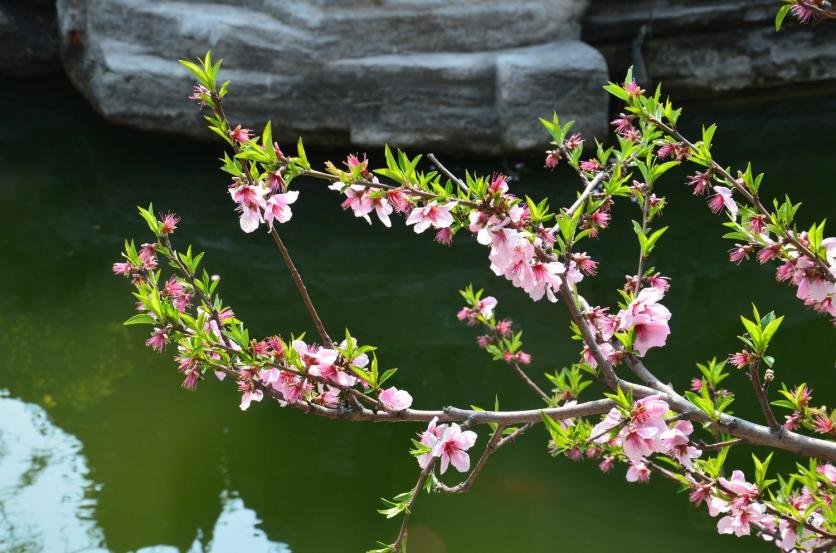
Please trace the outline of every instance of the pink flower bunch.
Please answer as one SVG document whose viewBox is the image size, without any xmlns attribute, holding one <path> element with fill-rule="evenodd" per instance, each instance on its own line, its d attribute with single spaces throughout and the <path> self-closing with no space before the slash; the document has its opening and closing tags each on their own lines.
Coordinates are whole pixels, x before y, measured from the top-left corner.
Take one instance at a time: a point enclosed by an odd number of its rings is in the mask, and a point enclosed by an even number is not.
<svg viewBox="0 0 836 553">
<path fill-rule="evenodd" d="M 778 267 L 775 278 L 779 281 L 788 281 L 797 287 L 796 296 L 806 304 L 818 311 L 836 317 L 836 282 L 829 281 L 822 275 L 821 270 L 811 259 L 803 255 L 797 255 L 793 249 L 789 253 L 790 259 Z M 826 254 L 831 276 L 836 280 L 836 237 L 828 237 L 821 241 L 826 250 Z M 800 239 L 805 239 L 802 235 Z"/>
<path fill-rule="evenodd" d="M 291 346 L 299 355 L 306 367 L 307 372 L 314 376 L 323 378 L 339 386 L 350 387 L 357 383 L 357 378 L 348 372 L 346 360 L 342 360 L 337 350 L 308 344 L 301 340 L 293 340 Z M 368 357 L 363 354 L 362 359 L 355 359 L 352 364 L 363 369 L 368 363 Z"/>
<path fill-rule="evenodd" d="M 628 475 L 628 481 L 644 481 L 649 474 L 644 472 L 644 459 L 654 453 L 666 454 L 677 460 L 686 468 L 691 468 L 693 459 L 699 457 L 702 452 L 691 444 L 689 437 L 693 431 L 693 425 L 687 421 L 677 421 L 672 427 L 664 420 L 670 406 L 656 394 L 639 400 L 634 403 L 628 419 L 624 419 L 617 408 L 611 409 L 602 421 L 591 430 L 590 436 L 596 443 L 608 443 L 621 447 L 625 455 L 631 463 L 631 471 Z M 611 438 L 612 430 L 619 429 L 615 437 Z"/>
<path fill-rule="evenodd" d="M 516 286 L 523 289 L 535 302 L 546 296 L 549 301 L 556 302 L 556 293 L 562 284 L 562 276 L 566 270 L 562 263 L 543 259 L 537 254 L 542 245 L 542 238 L 502 226 L 503 223 L 497 223 L 490 231 L 490 248 L 489 259 L 491 263 L 491 270 L 498 276 L 503 276 Z M 583 276 L 575 270 L 580 279 Z"/>
<path fill-rule="evenodd" d="M 420 467 L 425 469 L 433 458 L 440 458 L 440 472 L 444 474 L 451 463 L 459 472 L 467 472 L 470 467 L 470 459 L 466 451 L 475 444 L 477 437 L 475 432 L 468 430 L 462 431 L 457 423 L 437 425 L 437 417 L 433 417 L 427 428 L 421 435 L 420 443 L 431 450 L 418 456 L 417 460 Z"/>
<path fill-rule="evenodd" d="M 732 195 L 732 190 L 724 186 L 713 186 L 713 190 L 715 194 L 709 197 L 708 204 L 709 209 L 714 213 L 717 214 L 725 208 L 732 220 L 736 219 L 738 211 L 738 206 Z"/>
<path fill-rule="evenodd" d="M 688 177 L 687 184 L 692 187 L 693 196 L 701 196 L 705 194 L 711 184 L 711 174 L 710 170 L 705 172 L 698 172 L 693 175 Z"/>
<path fill-rule="evenodd" d="M 717 522 L 717 529 L 720 534 L 734 534 L 738 537 L 751 534 L 751 524 L 760 524 L 770 518 L 766 513 L 766 507 L 761 503 L 757 501 L 758 493 L 757 485 L 746 482 L 743 472 L 739 470 L 734 470 L 730 479 L 718 478 L 719 487 L 729 499 L 724 498 L 714 493 L 709 497 L 707 502 L 709 514 L 715 517 L 721 514 L 726 514 Z"/>
<path fill-rule="evenodd" d="M 415 207 L 410 213 L 406 221 L 406 226 L 414 225 L 414 231 L 418 234 L 422 233 L 430 227 L 437 229 L 443 229 L 451 227 L 454 221 L 451 209 L 456 205 L 454 201 L 439 205 L 436 201 L 433 201 L 422 207 Z"/>
<path fill-rule="evenodd" d="M 498 303 L 495 297 L 491 296 L 487 296 L 479 300 L 474 306 L 468 307 L 463 307 L 457 314 L 457 319 L 460 321 L 467 321 L 468 325 L 473 325 L 477 323 L 479 317 L 485 320 L 489 320 L 493 317 L 494 309 Z"/>
<path fill-rule="evenodd" d="M 237 205 L 237 210 L 240 214 L 240 226 L 243 231 L 249 233 L 255 231 L 263 221 L 271 230 L 275 221 L 282 223 L 287 222 L 293 216 L 289 205 L 296 201 L 299 195 L 298 191 L 276 192 L 262 182 L 252 184 L 237 178 L 230 187 L 229 191 L 233 200 Z"/>
<path fill-rule="evenodd" d="M 665 294 L 658 287 L 643 288 L 631 303 L 623 310 L 618 313 L 619 322 L 619 328 L 623 330 L 634 330 L 635 334 L 633 346 L 640 356 L 644 356 L 649 348 L 664 346 L 670 331 L 668 323 L 671 317 L 670 311 L 659 302 Z"/>
<path fill-rule="evenodd" d="M 369 215 L 373 212 L 377 215 L 378 219 L 387 227 L 391 227 L 391 221 L 389 217 L 394 209 L 385 192 L 380 190 L 375 190 L 369 187 L 361 185 L 351 185 L 347 187 L 342 183 L 338 182 L 328 187 L 337 190 L 342 190 L 346 197 L 340 206 L 345 210 L 351 209 L 355 217 L 362 218 L 371 224 L 371 219 Z M 373 182 L 377 182 L 377 177 L 372 177 Z"/>
</svg>

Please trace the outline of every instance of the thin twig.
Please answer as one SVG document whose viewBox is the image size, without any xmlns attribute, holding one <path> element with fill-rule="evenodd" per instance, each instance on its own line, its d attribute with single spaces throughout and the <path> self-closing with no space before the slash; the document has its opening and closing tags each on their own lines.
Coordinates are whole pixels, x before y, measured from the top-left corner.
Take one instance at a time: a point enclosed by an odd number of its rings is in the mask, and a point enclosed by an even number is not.
<svg viewBox="0 0 836 553">
<path fill-rule="evenodd" d="M 428 153 L 427 157 L 439 170 L 460 188 L 465 192 L 469 194 L 470 192 L 469 187 L 461 179 L 457 177 L 451 172 L 437 159 L 433 153 Z"/>
<path fill-rule="evenodd" d="M 453 494 L 458 493 L 464 493 L 470 489 L 489 459 L 498 448 L 505 427 L 499 424 L 495 430 L 484 449 L 482 454 L 466 479 L 457 485 L 451 486 L 447 486 L 440 482 L 436 483 L 433 490 L 436 491 Z"/>
<path fill-rule="evenodd" d="M 717 450 L 736 445 L 741 443 L 744 441 L 740 438 L 735 438 L 729 440 L 708 444 L 702 443 L 698 445 L 702 451 L 710 451 Z"/>
<path fill-rule="evenodd" d="M 275 228 L 270 228 L 270 234 L 280 252 L 306 308 L 323 343 L 327 347 L 331 348 L 333 344 L 314 306 L 309 294 L 298 270 L 292 260 L 288 251 Z"/>
<path fill-rule="evenodd" d="M 759 368 L 759 363 L 753 363 L 749 368 L 749 376 L 761 409 L 771 429 L 775 432 L 779 432 L 782 428 L 776 419 L 770 405 L 763 386 L 760 381 Z"/>
<path fill-rule="evenodd" d="M 515 360 L 512 365 L 515 371 L 520 378 L 524 382 L 547 403 L 551 403 L 552 398 L 541 389 L 525 372 L 519 365 Z"/>
<path fill-rule="evenodd" d="M 406 543 L 408 532 L 408 521 L 417 498 L 434 466 L 436 461 L 435 456 L 429 460 L 426 467 L 422 470 L 416 483 L 412 491 L 410 499 L 404 512 L 400 528 L 395 541 L 392 546 L 394 553 L 400 553 Z"/>
</svg>

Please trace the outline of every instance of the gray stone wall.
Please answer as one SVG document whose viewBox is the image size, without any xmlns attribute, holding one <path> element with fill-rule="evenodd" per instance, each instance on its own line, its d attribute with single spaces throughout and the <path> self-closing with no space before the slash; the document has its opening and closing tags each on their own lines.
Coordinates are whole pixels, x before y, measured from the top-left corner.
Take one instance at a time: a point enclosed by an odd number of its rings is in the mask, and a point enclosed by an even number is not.
<svg viewBox="0 0 836 553">
<path fill-rule="evenodd" d="M 631 64 L 646 86 L 661 82 L 679 101 L 698 96 L 828 86 L 836 81 L 836 23 L 802 27 L 789 20 L 780 34 L 771 28 L 777 0 L 378 0 L 56 0 L 32 0 L 0 5 L 0 74 L 24 75 L 60 66 L 93 106 L 109 120 L 136 127 L 206 137 L 199 113 L 186 100 L 192 80 L 175 59 L 202 55 L 208 48 L 225 59 L 224 77 L 234 81 L 228 105 L 235 122 L 258 129 L 269 117 L 279 138 L 292 141 L 301 134 L 310 143 L 377 147 L 386 142 L 405 147 L 493 153 L 539 148 L 547 141 L 536 119 L 557 110 L 564 118 L 575 119 L 582 133 L 600 136 L 605 132 L 609 103 L 600 86 L 609 78 L 620 79 Z"/>
</svg>

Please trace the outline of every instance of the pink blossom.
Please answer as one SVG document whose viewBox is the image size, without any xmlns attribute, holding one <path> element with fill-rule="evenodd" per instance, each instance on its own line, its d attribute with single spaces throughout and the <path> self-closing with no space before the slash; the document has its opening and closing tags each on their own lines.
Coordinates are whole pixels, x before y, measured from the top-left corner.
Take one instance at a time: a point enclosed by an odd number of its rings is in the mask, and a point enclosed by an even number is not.
<svg viewBox="0 0 836 553">
<path fill-rule="evenodd" d="M 624 82 L 623 88 L 626 93 L 631 96 L 635 97 L 639 96 L 645 92 L 644 90 L 639 87 L 635 81 Z"/>
<path fill-rule="evenodd" d="M 295 202 L 299 195 L 299 191 L 288 191 L 290 192 L 274 194 L 266 201 L 266 205 L 264 209 L 264 220 L 270 229 L 272 229 L 274 219 L 280 223 L 284 223 L 290 220 L 292 216 L 292 212 L 289 206 Z"/>
<path fill-rule="evenodd" d="M 380 391 L 378 399 L 382 405 L 387 411 L 396 412 L 402 411 L 409 408 L 411 406 L 413 399 L 411 395 L 405 390 L 397 390 L 394 386 L 387 389 Z"/>
<path fill-rule="evenodd" d="M 411 205 L 407 197 L 402 188 L 395 188 L 387 191 L 387 198 L 396 213 L 404 213 L 408 211 Z"/>
<path fill-rule="evenodd" d="M 435 455 L 434 452 L 436 446 L 448 428 L 447 424 L 437 425 L 438 417 L 434 417 L 429 423 L 427 429 L 421 434 L 420 443 L 430 449 L 428 452 L 417 456 L 417 461 L 420 467 L 424 469 Z"/>
<path fill-rule="evenodd" d="M 188 97 L 188 99 L 200 103 L 200 105 L 205 105 L 205 102 L 210 95 L 210 90 L 201 84 L 195 84 L 193 88 L 193 92 L 191 96 Z"/>
<path fill-rule="evenodd" d="M 440 244 L 447 246 L 451 246 L 453 239 L 453 233 L 449 227 L 445 228 L 439 229 L 436 233 L 434 237 L 434 241 Z"/>
<path fill-rule="evenodd" d="M 169 213 L 164 215 L 162 220 L 160 222 L 160 233 L 165 236 L 170 235 L 177 229 L 177 225 L 180 221 L 180 219 L 177 215 Z"/>
<path fill-rule="evenodd" d="M 575 133 L 564 141 L 564 146 L 567 150 L 571 151 L 581 146 L 584 140 L 580 134 Z"/>
<path fill-rule="evenodd" d="M 612 365 L 617 365 L 621 362 L 622 356 L 622 351 L 616 350 L 612 344 L 607 342 L 597 344 L 598 349 L 607 361 Z M 582 356 L 585 362 L 595 369 L 599 367 L 597 360 L 588 346 L 589 345 L 584 345 L 582 352 Z"/>
<path fill-rule="evenodd" d="M 650 475 L 650 470 L 644 462 L 640 461 L 632 461 L 626 475 L 626 481 L 634 483 L 636 482 L 641 483 L 645 483 L 649 481 Z"/>
<path fill-rule="evenodd" d="M 688 178 L 687 184 L 693 187 L 693 194 L 696 196 L 702 196 L 707 191 L 708 187 L 711 183 L 711 173 L 707 171 L 708 172 L 698 172 Z"/>
<path fill-rule="evenodd" d="M 423 207 L 417 207 L 412 210 L 406 221 L 406 225 L 415 225 L 414 229 L 417 234 L 421 233 L 431 226 L 437 229 L 450 227 L 454 221 L 452 214 L 450 212 L 456 203 L 450 202 L 440 205 L 433 201 Z"/>
<path fill-rule="evenodd" d="M 669 277 L 664 276 L 660 276 L 660 273 L 656 273 L 647 278 L 648 285 L 652 287 L 657 289 L 664 294 L 670 289 Z"/>
<path fill-rule="evenodd" d="M 817 472 L 825 476 L 832 484 L 836 484 L 836 466 L 830 463 L 822 465 L 817 466 Z"/>
<path fill-rule="evenodd" d="M 619 426 L 622 421 L 621 415 L 617 408 L 612 408 L 607 414 L 604 419 L 595 426 L 593 428 L 590 432 L 590 436 L 596 443 L 606 443 L 610 441 L 610 433 L 609 431 Z"/>
<path fill-rule="evenodd" d="M 598 262 L 594 260 L 585 253 L 587 252 L 582 252 L 578 253 L 574 253 L 572 258 L 582 272 L 589 276 L 593 276 L 596 275 L 597 271 Z"/>
<path fill-rule="evenodd" d="M 674 427 L 663 432 L 659 438 L 662 440 L 664 452 L 677 460 L 687 469 L 692 469 L 692 460 L 701 456 L 702 452 L 701 450 L 690 444 L 690 436 L 693 431 L 693 426 L 691 422 L 686 420 L 679 420 Z"/>
<path fill-rule="evenodd" d="M 184 379 L 180 387 L 190 391 L 195 391 L 199 380 L 201 375 L 200 370 L 196 366 L 188 369 L 184 371 Z"/>
<path fill-rule="evenodd" d="M 562 280 L 560 276 L 564 273 L 565 269 L 562 263 L 556 262 L 539 262 L 539 261 L 522 271 L 522 276 L 519 283 L 512 279 L 515 284 L 522 287 L 534 301 L 538 301 L 545 295 L 549 301 L 554 302 L 558 301 L 555 294 L 559 289 L 562 284 Z"/>
<path fill-rule="evenodd" d="M 115 262 L 112 267 L 114 274 L 121 276 L 129 276 L 134 272 L 134 267 L 130 263 L 126 262 Z"/>
<path fill-rule="evenodd" d="M 371 221 L 369 214 L 374 208 L 366 187 L 358 185 L 351 185 L 345 189 L 346 199 L 342 202 L 341 206 L 344 210 L 351 209 L 356 217 L 364 218 L 371 225 Z"/>
<path fill-rule="evenodd" d="M 688 476 L 688 480 L 691 490 L 688 500 L 696 505 L 700 505 L 704 501 L 709 498 L 712 488 L 711 484 L 707 483 L 699 483 Z"/>
<path fill-rule="evenodd" d="M 752 499 L 757 495 L 758 490 L 756 485 L 746 481 L 744 473 L 739 470 L 734 470 L 730 479 L 727 479 L 722 477 L 717 480 L 721 485 L 723 490 L 731 493 L 737 496 Z"/>
<path fill-rule="evenodd" d="M 690 390 L 697 393 L 701 391 L 702 387 L 704 384 L 704 382 L 702 378 L 693 378 L 691 381 L 690 386 Z"/>
<path fill-rule="evenodd" d="M 606 456 L 598 465 L 599 469 L 604 473 L 609 473 L 612 469 L 617 459 L 613 456 Z"/>
<path fill-rule="evenodd" d="M 750 217 L 748 222 L 749 228 L 753 234 L 758 235 L 762 234 L 766 229 L 766 215 L 754 215 Z"/>
<path fill-rule="evenodd" d="M 729 258 L 732 263 L 739 265 L 744 259 L 748 259 L 754 248 L 753 246 L 746 244 L 747 245 L 735 244 L 735 248 L 729 249 Z"/>
<path fill-rule="evenodd" d="M 723 534 L 734 534 L 738 537 L 751 534 L 750 524 L 760 522 L 767 517 L 766 512 L 766 508 L 763 504 L 757 503 L 751 503 L 742 507 L 732 510 L 731 514 L 727 515 L 719 520 L 717 524 L 718 533 Z"/>
<path fill-rule="evenodd" d="M 731 218 L 736 220 L 738 209 L 737 204 L 732 196 L 732 191 L 728 188 L 724 186 L 714 186 L 713 189 L 716 195 L 710 196 L 708 204 L 710 209 L 713 213 L 717 214 L 725 207 Z"/>
<path fill-rule="evenodd" d="M 267 192 L 266 188 L 261 185 L 250 185 L 243 182 L 237 186 L 234 186 L 229 189 L 232 198 L 238 205 L 237 209 L 240 213 L 240 227 L 244 232 L 249 233 L 257 229 L 262 219 L 261 211 L 267 206 L 264 197 Z"/>
<path fill-rule="evenodd" d="M 511 334 L 512 328 L 512 321 L 508 320 L 507 318 L 496 323 L 495 329 L 498 334 L 502 336 L 507 336 Z"/>
<path fill-rule="evenodd" d="M 620 113 L 618 117 L 610 123 L 616 133 L 623 136 L 626 132 L 633 129 L 633 121 L 636 116 L 630 115 L 625 115 L 624 113 Z"/>
<path fill-rule="evenodd" d="M 235 141 L 241 143 L 247 143 L 250 139 L 251 129 L 242 128 L 241 125 L 237 125 L 234 129 L 229 131 L 229 136 Z"/>
<path fill-rule="evenodd" d="M 168 340 L 167 330 L 164 328 L 155 327 L 150 337 L 146 340 L 145 344 L 158 352 L 162 352 L 163 351 Z"/>
<path fill-rule="evenodd" d="M 299 402 L 307 394 L 312 391 L 312 384 L 301 376 L 288 371 L 280 371 L 278 379 L 272 384 L 273 388 L 283 395 L 284 401 L 288 404 L 294 404 Z"/>
<path fill-rule="evenodd" d="M 381 196 L 379 195 L 374 195 L 370 197 L 371 204 L 378 218 L 384 226 L 391 227 L 391 222 L 389 215 L 393 212 L 393 208 L 386 195 Z"/>
<path fill-rule="evenodd" d="M 738 368 L 744 368 L 752 363 L 757 360 L 757 357 L 747 350 L 743 350 L 732 354 L 728 357 L 728 361 L 733 365 Z"/>
<path fill-rule="evenodd" d="M 828 434 L 833 433 L 834 429 L 834 423 L 829 417 L 821 415 L 817 415 L 813 421 L 814 431 L 821 434 Z"/>
<path fill-rule="evenodd" d="M 507 193 L 509 189 L 506 176 L 500 173 L 496 173 L 488 187 L 489 192 L 493 194 L 503 195 L 503 194 Z"/>
<path fill-rule="evenodd" d="M 769 261 L 776 258 L 780 255 L 781 248 L 780 244 L 772 244 L 762 248 L 757 257 L 759 263 L 764 264 Z"/>
<path fill-rule="evenodd" d="M 444 432 L 438 440 L 432 450 L 433 456 L 440 457 L 441 466 L 440 469 L 441 474 L 445 473 L 450 463 L 460 472 L 465 472 L 469 470 L 470 464 L 470 459 L 466 451 L 474 445 L 477 437 L 476 433 L 470 430 L 462 431 L 460 427 L 457 423 L 452 423 Z"/>
<path fill-rule="evenodd" d="M 273 172 L 269 173 L 267 183 L 269 191 L 274 194 L 281 192 L 285 192 L 287 187 L 281 169 Z"/>
<path fill-rule="evenodd" d="M 640 356 L 644 356 L 649 348 L 665 345 L 667 337 L 670 333 L 668 322 L 671 317 L 670 311 L 658 302 L 664 295 L 659 289 L 651 287 L 642 289 L 637 296 L 629 305 L 627 309 L 619 312 L 618 316 L 621 322 L 620 328 L 627 330 L 631 328 L 635 330 L 635 337 L 633 346 Z"/>
<path fill-rule="evenodd" d="M 324 378 L 339 386 L 346 387 L 352 386 L 356 383 L 357 378 L 349 374 L 336 364 L 339 354 L 336 350 L 327 348 L 320 348 L 310 355 L 314 358 L 314 362 L 309 369 L 309 373 L 314 376 Z"/>
<path fill-rule="evenodd" d="M 798 2 L 791 6 L 790 11 L 792 14 L 800 23 L 805 24 L 809 23 L 814 18 L 815 12 L 809 7 L 802 2 Z"/>
<path fill-rule="evenodd" d="M 782 425 L 785 430 L 791 431 L 795 430 L 799 425 L 803 417 L 801 413 L 795 410 L 792 414 L 785 416 L 785 423 Z"/>
<path fill-rule="evenodd" d="M 156 256 L 156 244 L 144 243 L 141 247 L 138 253 L 138 256 L 143 269 L 150 270 L 157 269 L 158 263 Z"/>
<path fill-rule="evenodd" d="M 242 411 L 246 410 L 250 407 L 251 401 L 260 402 L 263 398 L 263 393 L 261 389 L 253 389 L 244 392 L 242 396 L 241 402 L 239 406 Z"/>
<path fill-rule="evenodd" d="M 268 369 L 263 369 L 259 371 L 259 377 L 262 382 L 266 385 L 272 386 L 275 388 L 275 384 L 279 382 L 281 371 L 276 368 L 272 368 Z"/>
<path fill-rule="evenodd" d="M 595 158 L 583 161 L 580 164 L 580 169 L 585 172 L 590 172 L 588 173 L 594 172 L 600 169 L 602 164 Z"/>
<path fill-rule="evenodd" d="M 559 161 L 561 158 L 560 150 L 556 149 L 552 150 L 546 150 L 545 167 L 553 170 L 557 166 Z"/>
</svg>

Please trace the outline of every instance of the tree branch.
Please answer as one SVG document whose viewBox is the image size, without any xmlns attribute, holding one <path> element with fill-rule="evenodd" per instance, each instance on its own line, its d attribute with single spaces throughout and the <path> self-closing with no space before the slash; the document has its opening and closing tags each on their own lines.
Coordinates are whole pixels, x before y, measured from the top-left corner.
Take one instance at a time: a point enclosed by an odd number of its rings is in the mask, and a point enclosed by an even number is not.
<svg viewBox="0 0 836 553">
<path fill-rule="evenodd" d="M 270 233 L 290 273 L 295 285 L 312 320 L 319 336 L 325 346 L 331 348 L 333 344 L 314 306 L 309 294 L 298 270 L 292 260 L 288 251 L 275 228 L 271 228 Z"/>
</svg>

